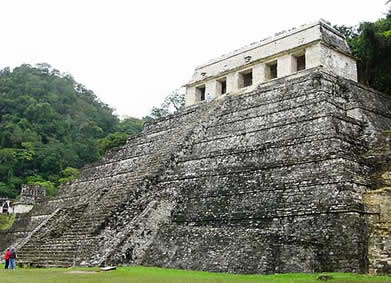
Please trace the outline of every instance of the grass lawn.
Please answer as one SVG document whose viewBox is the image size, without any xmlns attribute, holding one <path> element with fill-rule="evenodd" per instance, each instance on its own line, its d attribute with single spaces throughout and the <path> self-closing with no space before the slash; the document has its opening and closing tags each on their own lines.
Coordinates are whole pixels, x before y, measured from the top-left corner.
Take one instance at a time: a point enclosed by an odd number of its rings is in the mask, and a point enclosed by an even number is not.
<svg viewBox="0 0 391 283">
<path fill-rule="evenodd" d="M 46 283 L 50 282 L 59 283 L 73 283 L 77 282 L 90 283 L 106 282 L 115 283 L 122 283 L 126 282 L 135 283 L 199 283 L 203 282 L 210 283 L 221 283 L 225 282 L 234 283 L 273 282 L 285 283 L 294 282 L 325 282 L 317 280 L 318 274 L 298 274 L 258 275 L 237 275 L 221 273 L 214 273 L 191 271 L 144 267 L 121 267 L 114 271 L 100 272 L 98 268 L 76 268 L 64 269 L 66 268 L 28 269 L 18 268 L 16 271 L 4 270 L 4 265 L 0 271 L 0 283 Z M 391 277 L 385 276 L 373 276 L 344 273 L 326 273 L 335 278 L 326 282 L 348 282 L 355 283 L 366 282 L 370 283 L 381 282 L 391 282 Z"/>
</svg>

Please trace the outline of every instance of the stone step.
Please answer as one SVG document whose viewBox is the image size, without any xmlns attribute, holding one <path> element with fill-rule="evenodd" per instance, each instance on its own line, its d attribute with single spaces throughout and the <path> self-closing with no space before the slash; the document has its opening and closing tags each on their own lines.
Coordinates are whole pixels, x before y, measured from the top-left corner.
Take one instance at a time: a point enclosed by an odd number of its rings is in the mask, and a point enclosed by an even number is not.
<svg viewBox="0 0 391 283">
<path fill-rule="evenodd" d="M 95 244 L 88 245 L 83 243 L 89 242 L 95 243 L 95 239 L 93 233 L 125 202 L 130 198 L 135 198 L 134 193 L 137 185 L 145 181 L 145 177 L 157 175 L 162 169 L 162 160 L 170 158 L 175 143 L 166 141 L 166 143 L 155 150 L 162 150 L 160 155 L 146 156 L 142 156 L 138 159 L 133 161 L 129 160 L 120 161 L 130 164 L 141 164 L 132 172 L 126 173 L 126 184 L 120 182 L 115 185 L 110 184 L 113 175 L 118 175 L 122 169 L 118 164 L 110 163 L 103 163 L 97 165 L 108 170 L 105 174 L 101 174 L 98 169 L 92 167 L 83 171 L 85 176 L 81 178 L 81 182 L 71 185 L 70 192 L 80 191 L 80 195 L 77 201 L 76 205 L 88 202 L 88 206 L 84 205 L 64 208 L 33 236 L 27 244 L 20 250 L 19 255 L 21 259 L 27 262 L 35 262 L 41 265 L 60 265 L 65 266 L 73 263 L 73 258 L 80 248 L 90 250 L 94 250 L 99 247 Z M 64 228 L 58 226 L 58 218 L 64 223 L 68 223 L 66 230 L 54 238 L 55 234 L 47 233 L 47 230 L 55 231 Z"/>
<path fill-rule="evenodd" d="M 49 251 L 53 248 L 63 249 L 65 250 L 70 249 L 74 250 L 76 246 L 78 248 L 82 246 L 83 247 L 95 247 L 95 245 L 91 244 L 84 243 L 81 245 L 78 243 L 66 241 L 60 241 L 52 240 L 47 242 L 42 245 L 26 245 L 20 250 L 22 253 L 27 252 L 33 250 L 40 250 L 45 251 L 49 250 Z M 93 238 L 89 239 L 87 240 L 93 240 Z"/>
<path fill-rule="evenodd" d="M 24 265 L 28 265 L 32 264 L 33 266 L 40 267 L 68 267 L 73 266 L 73 258 L 72 260 L 66 259 L 58 259 L 52 260 L 54 259 L 38 258 L 32 258 L 30 259 L 18 259 L 18 264 Z"/>
</svg>

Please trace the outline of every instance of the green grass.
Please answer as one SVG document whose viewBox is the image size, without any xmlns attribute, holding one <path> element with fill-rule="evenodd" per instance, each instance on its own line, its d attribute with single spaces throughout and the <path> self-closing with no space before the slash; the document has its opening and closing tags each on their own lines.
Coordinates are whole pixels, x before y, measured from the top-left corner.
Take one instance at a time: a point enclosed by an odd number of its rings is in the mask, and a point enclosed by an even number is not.
<svg viewBox="0 0 391 283">
<path fill-rule="evenodd" d="M 211 283 L 243 283 L 268 282 L 272 283 L 307 282 L 325 282 L 317 280 L 318 274 L 303 274 L 299 273 L 268 275 L 237 275 L 221 273 L 214 273 L 168 269 L 141 267 L 121 267 L 114 271 L 104 272 L 97 272 L 99 268 L 75 268 L 67 269 L 63 268 L 33 269 L 25 269 L 19 268 L 15 271 L 8 270 L 4 270 L 2 265 L 0 272 L 0 283 L 47 283 L 51 282 L 56 283 L 74 283 L 78 282 L 89 283 L 98 283 L 102 282 L 119 283 L 129 282 L 130 283 Z M 373 276 L 345 273 L 327 273 L 335 278 L 326 282 L 342 283 L 344 282 L 357 283 L 366 282 L 371 283 L 382 282 L 391 282 L 391 277 L 385 276 Z M 71 273 L 81 271 L 89 273 Z"/>
<path fill-rule="evenodd" d="M 4 214 L 0 214 L 0 230 L 6 230 L 10 228 L 13 224 L 15 220 L 15 215 L 13 214 L 8 215 Z"/>
</svg>

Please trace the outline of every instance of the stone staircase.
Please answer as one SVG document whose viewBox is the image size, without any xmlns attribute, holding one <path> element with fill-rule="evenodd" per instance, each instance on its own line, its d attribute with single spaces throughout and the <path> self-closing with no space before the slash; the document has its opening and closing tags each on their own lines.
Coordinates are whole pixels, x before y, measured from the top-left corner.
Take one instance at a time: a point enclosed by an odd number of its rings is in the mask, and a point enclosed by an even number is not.
<svg viewBox="0 0 391 283">
<path fill-rule="evenodd" d="M 85 265 L 97 265 L 103 262 L 107 257 L 99 255 L 109 254 L 104 250 L 115 248 L 110 242 L 118 243 L 109 238 L 105 243 L 105 234 L 110 233 L 106 231 L 111 229 L 110 225 L 119 213 L 124 210 L 126 205 L 143 198 L 144 215 L 148 214 L 148 203 L 152 202 L 146 196 L 151 183 L 163 173 L 173 157 L 173 153 L 180 151 L 187 132 L 191 131 L 191 127 L 185 127 L 179 126 L 168 131 L 164 126 L 160 131 L 148 132 L 147 128 L 143 134 L 132 140 L 130 144 L 112 153 L 110 158 L 84 170 L 79 181 L 72 184 L 69 191 L 63 190 L 60 195 L 63 198 L 72 198 L 75 202 L 70 206 L 60 208 L 49 220 L 32 234 L 25 243 L 20 245 L 18 253 L 19 263 L 40 266 L 62 266 Z M 152 148 L 144 147 L 140 153 L 140 145 L 147 144 L 151 141 L 161 144 Z M 121 162 L 128 163 L 128 159 L 132 161 L 132 166 L 121 166 Z"/>
<path fill-rule="evenodd" d="M 342 87 L 333 75 L 320 72 L 289 80 L 279 79 L 272 84 L 260 87 L 240 96 L 227 96 L 208 103 L 200 103 L 174 115 L 147 124 L 139 136 L 129 139 L 127 144 L 106 154 L 102 161 L 85 168 L 79 180 L 63 188 L 59 197 L 67 200 L 24 242 L 19 251 L 19 261 L 36 265 L 55 266 L 119 264 L 139 264 L 165 267 L 230 272 L 253 273 L 336 271 L 365 271 L 365 212 L 360 198 L 368 187 L 368 169 L 360 157 L 367 145 L 365 137 L 376 124 L 369 125 L 360 119 L 362 112 L 370 118 L 370 107 L 379 108 L 383 103 L 372 94 L 344 81 L 346 86 Z M 388 117 L 377 115 L 378 124 L 389 124 Z M 362 95 L 368 95 L 368 100 L 372 105 L 365 105 Z M 389 113 L 389 109 L 383 109 L 381 113 Z"/>
<path fill-rule="evenodd" d="M 99 231 L 103 229 L 105 224 L 127 198 L 129 193 L 134 190 L 143 178 L 135 173 L 132 179 L 128 178 L 128 182 L 126 186 L 120 185 L 102 189 L 106 190 L 103 195 L 95 196 L 89 195 L 89 202 L 85 204 L 78 204 L 70 207 L 63 208 L 39 230 L 33 235 L 27 243 L 23 245 L 19 251 L 19 263 L 34 263 L 35 265 L 50 266 L 70 266 L 81 263 L 84 256 L 99 250 Z M 82 197 L 78 203 L 86 202 Z M 150 170 L 148 174 L 153 174 L 154 170 Z M 158 168 L 156 163 L 154 169 Z"/>
</svg>

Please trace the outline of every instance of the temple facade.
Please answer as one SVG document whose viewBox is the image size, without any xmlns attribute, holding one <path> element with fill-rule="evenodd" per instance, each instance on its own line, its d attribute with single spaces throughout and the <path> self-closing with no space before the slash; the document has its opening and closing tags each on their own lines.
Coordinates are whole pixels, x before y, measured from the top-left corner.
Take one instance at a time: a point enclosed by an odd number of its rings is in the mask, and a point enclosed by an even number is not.
<svg viewBox="0 0 391 283">
<path fill-rule="evenodd" d="M 389 166 L 391 153 L 391 97 L 357 83 L 356 64 L 342 35 L 322 20 L 256 43 L 198 67 L 187 87 L 186 107 L 171 115 L 145 123 L 142 133 L 130 138 L 125 145 L 107 152 L 101 161 L 84 167 L 79 178 L 62 186 L 57 196 L 44 197 L 44 192 L 28 186 L 24 191 L 26 202 L 36 201 L 30 213 L 17 215 L 13 228 L 0 232 L 0 247 L 4 250 L 11 245 L 18 248 L 18 263 L 36 266 L 65 266 L 139 265 L 181 269 L 239 273 L 338 272 L 353 272 L 381 274 L 391 273 L 391 171 Z"/>
<path fill-rule="evenodd" d="M 192 78 L 186 85 L 186 100 L 185 105 L 189 106 L 204 101 L 218 98 L 225 95 L 246 93 L 254 89 L 261 84 L 270 83 L 275 79 L 285 77 L 311 68 L 321 67 L 338 76 L 352 80 L 357 82 L 357 74 L 356 59 L 352 56 L 348 45 L 343 35 L 323 20 L 305 25 L 246 46 L 208 62 L 196 68 Z"/>
</svg>

